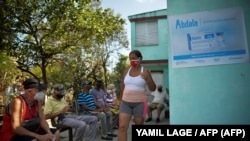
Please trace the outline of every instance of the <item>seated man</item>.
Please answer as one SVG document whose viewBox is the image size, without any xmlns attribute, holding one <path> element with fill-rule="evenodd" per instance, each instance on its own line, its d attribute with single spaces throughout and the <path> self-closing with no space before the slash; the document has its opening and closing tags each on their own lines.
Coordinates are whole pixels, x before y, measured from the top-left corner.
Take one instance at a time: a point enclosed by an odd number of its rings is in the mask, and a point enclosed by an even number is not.
<svg viewBox="0 0 250 141">
<path fill-rule="evenodd" d="M 169 98 L 168 99 L 168 95 L 164 90 L 163 92 L 162 85 L 158 85 L 157 88 L 157 90 L 150 94 L 154 96 L 154 97 L 153 101 L 149 104 L 148 109 L 148 119 L 145 121 L 148 122 L 152 121 L 152 111 L 155 109 L 157 109 L 157 117 L 156 122 L 159 123 L 160 121 L 160 115 L 162 111 L 164 108 L 164 102 L 167 102 Z"/>
<path fill-rule="evenodd" d="M 75 128 L 74 141 L 82 141 L 84 133 L 85 133 L 86 125 L 87 124 L 89 125 L 89 129 L 87 141 L 94 141 L 95 139 L 97 124 L 98 118 L 95 116 L 80 116 L 74 115 L 69 113 L 70 109 L 70 106 L 66 104 L 66 102 L 63 98 L 65 94 L 65 92 L 64 85 L 60 84 L 55 84 L 53 87 L 53 93 L 51 97 L 46 101 L 44 111 L 46 120 L 47 119 L 56 118 L 56 119 L 60 125 L 67 126 L 73 128 Z"/>
<path fill-rule="evenodd" d="M 91 83 L 87 81 L 82 82 L 82 86 L 83 92 L 78 95 L 78 103 L 81 110 L 84 114 L 90 114 L 96 112 L 96 113 L 98 117 L 101 122 L 101 138 L 105 140 L 112 140 L 116 135 L 112 133 L 112 114 L 107 107 L 102 106 L 98 105 L 99 107 L 96 106 L 96 104 L 95 99 L 93 94 L 90 94 Z M 93 89 L 92 92 L 95 92 L 95 89 Z M 99 88 L 99 85 L 98 86 Z"/>
<path fill-rule="evenodd" d="M 3 117 L 3 124 L 0 131 L 0 141 L 32 141 L 37 140 L 41 141 L 48 140 L 59 139 L 59 131 L 54 134 L 50 131 L 49 126 L 44 117 L 42 110 L 42 101 L 44 97 L 44 87 L 38 79 L 31 78 L 27 78 L 23 83 L 24 93 L 12 99 L 10 103 L 6 107 Z"/>
</svg>

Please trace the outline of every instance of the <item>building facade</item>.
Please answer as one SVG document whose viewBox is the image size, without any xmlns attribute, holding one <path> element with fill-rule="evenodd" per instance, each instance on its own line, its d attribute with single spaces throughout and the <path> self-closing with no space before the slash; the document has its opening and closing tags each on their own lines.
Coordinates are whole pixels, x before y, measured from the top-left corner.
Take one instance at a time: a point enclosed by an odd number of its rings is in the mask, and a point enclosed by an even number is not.
<svg viewBox="0 0 250 141">
<path fill-rule="evenodd" d="M 153 72 L 162 72 L 162 79 L 155 77 L 155 81 L 163 82 L 164 86 L 169 88 L 170 92 L 170 124 L 250 124 L 250 65 L 249 61 L 250 25 L 250 2 L 247 0 L 167 0 L 167 9 L 157 10 L 129 16 L 131 24 L 131 45 L 132 49 L 139 49 L 143 54 L 143 65 Z M 199 27 L 201 20 L 207 26 Z M 202 39 L 202 41 L 195 42 L 196 39 Z M 222 31 L 224 35 L 223 40 L 220 40 L 222 36 Z M 210 48 L 214 46 L 223 48 Z M 201 38 L 201 34 L 206 38 Z"/>
<path fill-rule="evenodd" d="M 152 75 L 153 78 L 156 83 L 157 84 L 161 84 L 165 87 L 163 88 L 168 88 L 168 44 L 166 38 L 168 32 L 167 27 L 167 12 L 166 8 L 161 10 L 154 11 L 133 15 L 132 15 L 128 17 L 131 24 L 131 45 L 132 49 L 136 49 L 141 51 L 143 55 L 143 58 L 142 65 L 151 71 Z"/>
</svg>

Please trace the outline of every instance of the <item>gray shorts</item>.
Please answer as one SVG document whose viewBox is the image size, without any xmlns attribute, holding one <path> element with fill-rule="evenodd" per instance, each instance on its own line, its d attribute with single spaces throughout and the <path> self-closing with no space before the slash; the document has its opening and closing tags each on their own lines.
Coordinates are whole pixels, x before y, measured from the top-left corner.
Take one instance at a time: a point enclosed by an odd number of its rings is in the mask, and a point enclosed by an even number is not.
<svg viewBox="0 0 250 141">
<path fill-rule="evenodd" d="M 147 110 L 146 108 L 147 108 L 146 102 L 139 102 L 135 103 L 123 101 L 121 101 L 119 112 L 122 113 L 126 113 L 130 115 L 133 115 L 135 117 L 145 117 L 145 114 Z"/>
</svg>

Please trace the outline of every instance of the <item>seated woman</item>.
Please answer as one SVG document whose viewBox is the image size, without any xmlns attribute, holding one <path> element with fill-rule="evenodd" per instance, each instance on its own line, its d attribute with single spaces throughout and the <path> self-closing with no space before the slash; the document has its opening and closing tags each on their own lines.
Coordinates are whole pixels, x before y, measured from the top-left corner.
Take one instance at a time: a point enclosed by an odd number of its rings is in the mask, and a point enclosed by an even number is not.
<svg viewBox="0 0 250 141">
<path fill-rule="evenodd" d="M 110 84 L 107 86 L 106 93 L 106 101 L 111 110 L 111 111 L 113 115 L 113 128 L 116 128 L 116 130 L 119 126 L 119 112 L 118 114 L 119 108 L 119 102 L 116 96 L 115 87 L 115 85 L 114 84 Z"/>
</svg>

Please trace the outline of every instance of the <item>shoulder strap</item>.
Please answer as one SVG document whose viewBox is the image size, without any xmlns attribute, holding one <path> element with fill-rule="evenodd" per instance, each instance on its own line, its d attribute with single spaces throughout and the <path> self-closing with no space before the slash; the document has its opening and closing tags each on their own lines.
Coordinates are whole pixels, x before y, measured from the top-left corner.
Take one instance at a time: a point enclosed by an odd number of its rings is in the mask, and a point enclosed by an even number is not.
<svg viewBox="0 0 250 141">
<path fill-rule="evenodd" d="M 25 98 L 23 97 L 25 96 L 20 95 L 20 97 L 18 97 L 21 101 L 21 107 L 22 107 L 21 111 L 22 109 L 24 114 L 23 114 L 21 115 L 25 115 L 25 114 L 27 111 L 26 112 L 27 107 L 26 109 L 27 105 L 27 102 Z M 22 118 L 23 118 L 23 117 L 22 116 Z"/>
<path fill-rule="evenodd" d="M 127 72 L 128 75 L 131 69 L 131 67 L 130 67 Z"/>
</svg>

